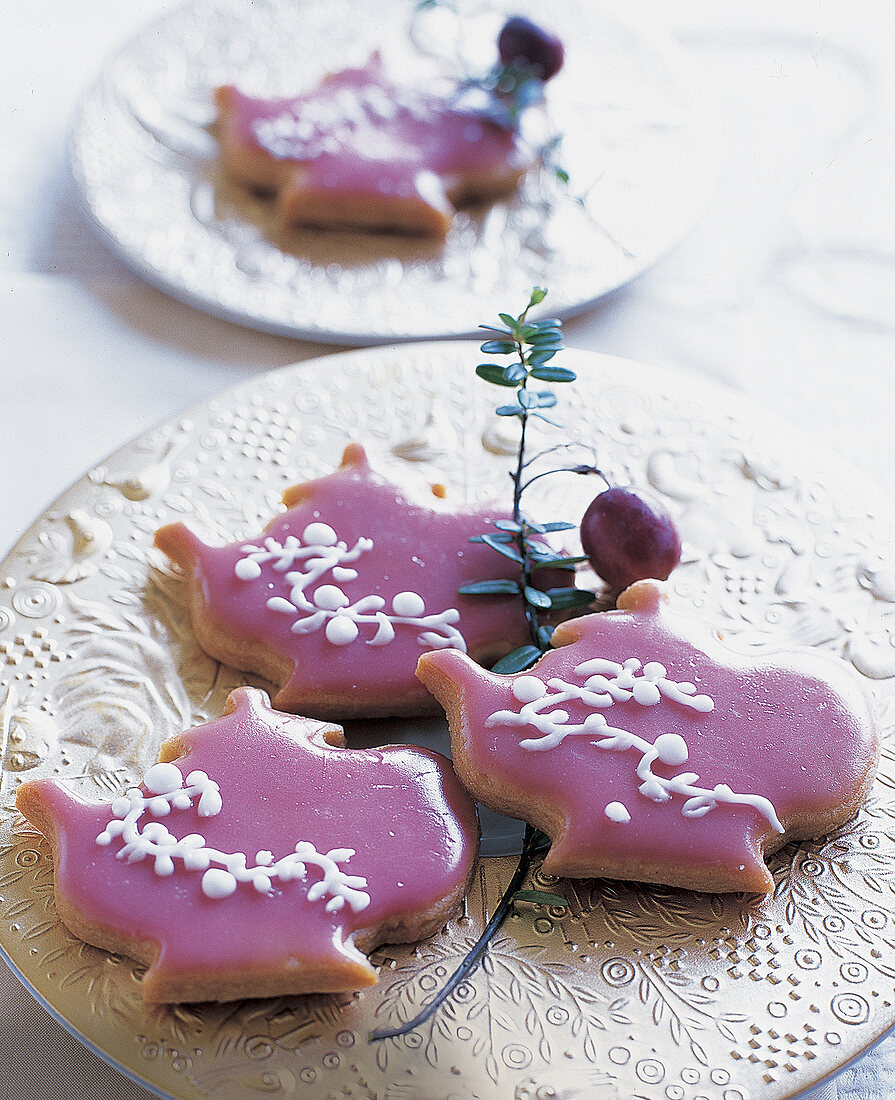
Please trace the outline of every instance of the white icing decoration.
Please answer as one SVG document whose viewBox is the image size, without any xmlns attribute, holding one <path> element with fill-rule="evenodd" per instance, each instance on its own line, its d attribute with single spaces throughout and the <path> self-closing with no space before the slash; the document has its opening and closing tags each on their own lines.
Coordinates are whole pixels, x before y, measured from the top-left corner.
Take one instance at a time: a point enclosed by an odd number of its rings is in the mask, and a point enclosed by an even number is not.
<svg viewBox="0 0 895 1100">
<path fill-rule="evenodd" d="M 139 819 L 147 812 L 155 818 L 166 816 L 174 809 L 189 809 L 198 795 L 197 814 L 203 817 L 216 816 L 224 808 L 218 785 L 202 771 L 194 770 L 184 780 L 179 768 L 171 763 L 159 763 L 150 768 L 143 780 L 149 796 L 136 787 L 128 790 L 125 796 L 116 798 L 111 805 L 112 819 L 96 838 L 97 845 L 107 847 L 116 836 L 125 841 L 115 857 L 133 863 L 152 857 L 156 874 L 165 878 L 175 872 L 175 859 L 180 859 L 186 871 L 202 871 L 201 889 L 209 899 L 220 900 L 232 895 L 240 882 L 249 882 L 259 893 L 272 894 L 274 879 L 284 883 L 297 879 L 306 881 L 308 864 L 322 871 L 322 878 L 308 886 L 307 897 L 312 902 L 327 898 L 326 912 L 337 912 L 347 905 L 356 913 L 370 905 L 370 895 L 360 888 L 368 885 L 364 877 L 346 875 L 339 867 L 355 854 L 353 849 L 339 848 L 319 854 L 311 842 L 299 841 L 292 852 L 276 861 L 271 851 L 261 849 L 257 852 L 253 866 L 249 866 L 246 853 L 227 853 L 208 847 L 204 837 L 195 833 L 178 839 L 159 820 L 147 822 L 141 831 L 138 826 Z"/>
<path fill-rule="evenodd" d="M 601 749 L 624 751 L 633 748 L 642 753 L 637 768 L 641 794 L 657 803 L 669 802 L 675 794 L 687 797 L 681 811 L 686 818 L 699 818 L 722 803 L 750 805 L 765 817 L 777 832 L 785 832 L 771 801 L 761 795 L 735 793 L 727 784 L 717 784 L 712 790 L 694 785 L 699 774 L 686 771 L 670 778 L 654 775 L 651 767 L 655 761 L 672 768 L 687 763 L 689 752 L 685 738 L 675 733 L 661 733 L 653 744 L 623 729 L 610 726 L 600 710 L 628 700 L 643 706 L 654 706 L 666 699 L 706 714 L 714 708 L 714 702 L 708 695 L 696 695 L 693 683 L 669 681 L 665 667 L 655 661 L 642 666 L 637 658 L 630 658 L 621 665 L 598 657 L 576 666 L 575 673 L 586 678 L 584 685 L 571 684 L 555 676 L 545 682 L 533 675 L 518 676 L 513 680 L 512 695 L 522 705 L 520 711 L 500 710 L 489 715 L 484 725 L 532 726 L 541 736 L 520 740 L 519 747 L 531 751 L 547 751 L 561 744 L 566 737 L 577 735 L 596 736 L 601 739 L 590 742 Z M 581 723 L 570 723 L 570 713 L 559 705 L 576 699 L 593 708 Z M 611 807 L 628 811 L 619 803 L 610 803 Z"/>
<path fill-rule="evenodd" d="M 251 559 L 242 559 L 236 563 L 234 571 L 238 579 L 243 580 L 251 580 L 259 578 L 262 572 L 260 564 Z"/>
<path fill-rule="evenodd" d="M 271 537 L 266 538 L 262 546 L 247 544 L 241 547 L 244 556 L 235 563 L 234 574 L 240 581 L 251 582 L 261 579 L 263 565 L 269 563 L 274 572 L 282 574 L 290 586 L 287 597 L 275 594 L 266 599 L 266 607 L 275 613 L 295 616 L 290 630 L 300 635 L 313 633 L 322 628 L 328 641 L 337 646 L 349 645 L 359 638 L 361 625 L 376 626 L 373 636 L 365 640 L 368 646 L 385 646 L 396 637 L 395 626 L 418 627 L 417 643 L 422 647 L 433 649 L 454 648 L 466 653 L 466 643 L 459 629 L 454 624 L 461 618 L 458 609 L 449 608 L 437 614 L 426 614 L 424 597 L 413 591 L 400 592 L 393 597 L 391 614 L 384 611 L 386 600 L 378 595 L 365 595 L 353 603 L 336 583 L 324 583 L 315 588 L 316 582 L 329 574 L 334 582 L 344 583 L 357 579 L 358 571 L 348 567 L 374 546 L 372 540 L 361 536 L 350 550 L 332 528 L 321 521 L 306 525 L 301 538 L 289 534 L 282 544 Z"/>
<path fill-rule="evenodd" d="M 512 689 L 514 697 L 520 702 L 524 704 L 532 702 L 544 697 L 547 693 L 547 688 L 543 681 L 534 676 L 518 676 L 514 682 Z"/>
<path fill-rule="evenodd" d="M 710 712 L 714 706 L 713 700 L 707 695 L 696 695 L 695 685 L 686 681 L 676 682 L 668 679 L 665 667 L 660 662 L 649 662 L 643 666 L 637 658 L 631 657 L 622 664 L 600 658 L 591 659 L 575 667 L 575 674 L 586 678 L 585 686 L 592 692 L 608 694 L 609 698 L 604 705 L 631 700 L 646 706 L 658 704 L 663 697 L 703 713 Z"/>
<path fill-rule="evenodd" d="M 605 806 L 604 813 L 607 818 L 615 823 L 626 824 L 631 821 L 631 815 L 623 803 L 614 800 Z"/>
</svg>

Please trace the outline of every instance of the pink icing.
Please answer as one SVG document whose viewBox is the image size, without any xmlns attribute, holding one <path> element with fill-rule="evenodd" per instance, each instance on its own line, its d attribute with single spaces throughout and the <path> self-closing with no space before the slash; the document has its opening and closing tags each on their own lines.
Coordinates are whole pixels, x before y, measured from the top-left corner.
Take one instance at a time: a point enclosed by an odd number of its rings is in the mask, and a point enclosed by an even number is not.
<svg viewBox="0 0 895 1100">
<path fill-rule="evenodd" d="M 877 737 L 860 686 L 839 661 L 805 651 L 754 660 L 730 652 L 702 625 L 685 623 L 666 611 L 654 581 L 629 589 L 626 609 L 575 619 L 557 630 L 554 649 L 523 675 L 581 684 L 585 678 L 574 669 L 597 656 L 621 664 L 632 657 L 665 665 L 669 680 L 691 683 L 714 704 L 704 712 L 666 698 L 651 706 L 627 700 L 598 709 L 577 698 L 561 703 L 571 726 L 596 710 L 608 723 L 655 744 L 660 735 L 683 737 L 690 758 L 676 766 L 653 762 L 652 772 L 667 779 L 682 772 L 697 773 L 701 789 L 723 784 L 738 792 L 769 800 L 790 837 L 815 835 L 854 814 L 868 786 L 878 751 Z M 634 747 L 619 751 L 598 747 L 601 737 L 584 733 L 568 736 L 549 750 L 520 748 L 521 740 L 542 736 L 537 730 L 492 718 L 500 710 L 522 711 L 512 689 L 517 677 L 497 676 L 475 666 L 458 652 L 426 654 L 421 660 L 419 674 L 453 714 L 451 734 L 455 767 L 474 795 L 503 809 L 543 827 L 555 841 L 544 865 L 547 871 L 578 876 L 600 874 L 717 889 L 768 890 L 772 883 L 761 853 L 777 847 L 782 839 L 769 814 L 751 805 L 719 803 L 701 817 L 683 816 L 684 795 L 657 804 L 641 792 L 637 766 L 643 757 Z"/>
<path fill-rule="evenodd" d="M 404 198 L 415 196 L 436 204 L 440 178 L 491 170 L 495 165 L 519 163 L 516 134 L 478 113 L 453 106 L 450 99 L 429 91 L 398 84 L 387 77 L 380 57 L 374 54 L 363 67 L 347 69 L 329 76 L 315 89 L 294 97 L 268 98 L 247 96 L 234 88 L 228 89 L 228 121 L 239 144 L 278 160 L 308 167 L 302 186 L 312 189 Z"/>
<path fill-rule="evenodd" d="M 178 862 L 172 876 L 159 876 L 149 858 L 130 864 L 115 857 L 120 842 L 99 846 L 95 839 L 111 821 L 110 806 L 83 802 L 58 780 L 42 780 L 26 785 L 56 829 L 56 889 L 83 918 L 131 939 L 158 942 L 160 956 L 143 981 L 148 998 L 165 1001 L 167 984 L 195 971 L 231 979 L 243 972 L 282 970 L 286 990 L 305 967 L 330 966 L 335 977 L 327 989 L 354 988 L 375 980 L 373 969 L 352 945 L 353 936 L 368 929 L 400 929 L 402 922 L 463 889 L 476 854 L 478 832 L 475 810 L 444 758 L 427 750 L 394 746 L 373 750 L 348 750 L 327 744 L 321 724 L 270 710 L 262 692 L 242 687 L 230 695 L 231 713 L 180 735 L 173 743 L 183 776 L 199 768 L 219 784 L 223 808 L 216 816 L 198 816 L 197 809 L 175 810 L 161 820 L 178 837 L 197 832 L 221 852 L 247 852 L 250 864 L 258 850 L 268 850 L 277 858 L 292 852 L 298 840 L 310 841 L 322 854 L 334 848 L 355 849 L 344 871 L 366 878 L 370 904 L 357 914 L 347 905 L 333 914 L 321 900 L 309 901 L 307 888 L 319 877 L 311 867 L 307 881 L 275 882 L 267 895 L 242 882 L 232 896 L 212 900 L 201 891 L 202 875 Z"/>
<path fill-rule="evenodd" d="M 270 524 L 265 533 L 283 543 L 289 535 L 301 536 L 308 523 L 326 522 L 350 548 L 361 538 L 371 538 L 374 547 L 353 563 L 358 579 L 338 582 L 351 601 L 372 593 L 384 597 L 387 609 L 396 594 L 410 590 L 422 596 L 428 611 L 459 610 L 458 626 L 469 652 L 478 659 L 491 659 L 526 640 L 527 631 L 518 596 L 458 596 L 459 585 L 488 578 L 518 578 L 518 567 L 482 544 L 469 543 L 469 536 L 491 530 L 490 520 L 509 517 L 505 511 L 477 508 L 451 512 L 437 511 L 410 501 L 401 489 L 372 472 L 360 447 L 351 446 L 340 470 L 285 494 L 292 507 Z M 333 645 L 321 629 L 304 635 L 292 632 L 293 617 L 267 608 L 268 596 L 289 594 L 284 575 L 265 562 L 259 580 L 239 580 L 234 571 L 246 545 L 264 543 L 261 535 L 220 548 L 208 547 L 180 525 L 160 530 L 156 541 L 184 567 L 201 590 L 203 620 L 248 647 L 258 643 L 278 654 L 290 670 L 273 702 L 282 708 L 316 714 L 339 714 L 335 700 L 361 714 L 418 713 L 431 709 L 431 697 L 414 675 L 417 661 L 426 648 L 418 642 L 419 629 L 398 627 L 393 641 L 381 646 L 367 644 L 376 631 L 364 627 L 358 640 L 347 646 Z M 560 574 L 544 570 L 544 587 L 563 583 Z"/>
</svg>

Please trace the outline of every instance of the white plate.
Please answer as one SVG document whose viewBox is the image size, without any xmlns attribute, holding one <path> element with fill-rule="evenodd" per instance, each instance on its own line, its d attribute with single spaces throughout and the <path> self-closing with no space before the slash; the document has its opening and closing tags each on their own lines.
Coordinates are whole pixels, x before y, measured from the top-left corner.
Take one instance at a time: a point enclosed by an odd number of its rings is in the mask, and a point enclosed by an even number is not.
<svg viewBox="0 0 895 1100">
<path fill-rule="evenodd" d="M 549 880 L 535 869 L 532 884 L 567 896 L 570 908 L 523 907 L 503 926 L 485 961 L 436 1017 L 406 1039 L 369 1044 L 369 1030 L 409 1018 L 459 962 L 506 888 L 515 860 L 482 860 L 461 917 L 423 944 L 382 947 L 373 955 L 381 980 L 364 994 L 146 1009 L 135 964 L 78 942 L 58 921 L 52 899 L 53 868 L 46 846 L 12 809 L 16 785 L 33 775 L 64 775 L 95 800 L 108 800 L 144 774 L 161 740 L 221 711 L 228 691 L 245 678 L 200 653 L 189 625 L 183 586 L 150 545 L 157 526 L 181 517 L 211 542 L 256 534 L 289 484 L 330 471 L 350 437 L 364 441 L 376 466 L 392 479 L 444 483 L 458 505 L 506 492 L 508 457 L 481 446 L 501 393 L 474 377 L 475 351 L 468 343 L 429 344 L 348 352 L 322 370 L 306 362 L 255 378 L 162 423 L 90 470 L 38 518 L 0 567 L 0 952 L 57 1017 L 93 1049 L 158 1092 L 182 1100 L 376 1095 L 384 1100 L 642 1096 L 654 1100 L 785 1100 L 847 1065 L 895 1023 L 895 924 L 891 901 L 895 884 L 895 593 L 891 505 L 833 453 L 717 386 L 606 356 L 568 350 L 562 358 L 580 376 L 575 386 L 559 387 L 557 411 L 571 438 L 587 438 L 614 483 L 649 483 L 667 499 L 685 536 L 685 559 L 670 580 L 671 599 L 713 623 L 739 648 L 817 646 L 854 667 L 871 695 L 885 736 L 879 778 L 862 814 L 828 837 L 787 846 L 769 860 L 776 891 L 765 897 L 704 894 L 601 880 Z M 532 514 L 573 520 L 596 490 L 588 478 L 543 479 L 533 488 L 558 495 L 549 510 L 532 500 Z M 429 723 L 353 723 L 351 744 L 406 737 L 445 747 L 444 729 Z M 557 442 L 557 431 L 540 425 L 532 446 Z"/>
<path fill-rule="evenodd" d="M 215 143 L 207 128 L 213 118 L 211 89 L 229 81 L 256 93 L 295 94 L 332 70 L 363 60 L 374 47 L 398 57 L 407 50 L 412 19 L 415 41 L 486 71 L 505 12 L 480 0 L 458 0 L 462 18 L 455 22 L 446 4 L 416 16 L 413 0 L 302 0 L 196 0 L 150 25 L 110 59 L 80 108 L 70 149 L 74 175 L 88 210 L 113 249 L 148 281 L 203 310 L 264 331 L 328 342 L 360 344 L 467 334 L 508 302 L 522 299 L 533 284 L 550 287 L 549 313 L 570 316 L 637 276 L 675 244 L 693 222 L 714 179 L 716 146 L 713 123 L 674 44 L 626 18 L 618 6 L 591 0 L 555 0 L 547 14 L 528 1 L 511 5 L 554 26 L 566 44 L 566 66 L 548 87 L 551 125 L 564 135 L 559 158 L 572 177 L 566 192 L 541 173 L 530 173 L 517 197 L 479 211 L 459 214 L 445 244 L 374 234 L 280 230 L 269 205 L 219 177 Z M 451 35 L 459 27 L 461 40 L 455 49 Z"/>
</svg>

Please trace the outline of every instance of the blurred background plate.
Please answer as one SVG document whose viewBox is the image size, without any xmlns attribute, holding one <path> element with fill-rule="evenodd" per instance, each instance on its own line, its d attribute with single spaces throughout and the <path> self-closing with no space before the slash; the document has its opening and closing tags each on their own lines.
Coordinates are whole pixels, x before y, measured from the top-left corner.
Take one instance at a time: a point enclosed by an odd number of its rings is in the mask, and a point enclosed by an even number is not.
<svg viewBox="0 0 895 1100">
<path fill-rule="evenodd" d="M 423 944 L 377 949 L 380 982 L 362 994 L 146 1009 L 139 992 L 140 967 L 74 940 L 56 919 L 49 849 L 13 809 L 16 786 L 34 775 L 62 775 L 95 800 L 109 800 L 145 773 L 161 740 L 222 711 L 225 695 L 244 678 L 200 653 L 188 623 L 183 582 L 151 547 L 156 527 L 181 517 L 212 543 L 254 534 L 276 508 L 284 486 L 331 470 L 350 438 L 363 440 L 377 469 L 405 483 L 444 483 L 451 503 L 471 502 L 506 493 L 509 443 L 494 434 L 493 390 L 474 376 L 475 348 L 456 341 L 357 351 L 330 358 L 331 372 L 312 361 L 257 376 L 162 423 L 90 470 L 37 519 L 0 568 L 0 951 L 39 998 L 89 1046 L 160 1093 L 180 1098 L 376 1096 L 377 1100 L 646 1097 L 651 1100 L 783 1100 L 797 1095 L 854 1059 L 895 1023 L 895 765 L 895 593 L 891 505 L 834 452 L 717 386 L 629 361 L 571 349 L 562 356 L 580 380 L 557 390 L 566 436 L 595 445 L 600 465 L 615 483 L 649 483 L 673 511 L 685 540 L 685 558 L 668 585 L 673 603 L 714 623 L 739 650 L 813 646 L 837 656 L 862 676 L 885 737 L 879 778 L 861 815 L 828 837 L 785 847 L 769 860 L 776 887 L 771 896 L 713 895 L 600 880 L 554 880 L 534 871 L 532 884 L 566 896 L 569 908 L 521 905 L 499 933 L 483 965 L 430 1022 L 406 1038 L 370 1045 L 368 1031 L 408 1019 L 456 967 L 497 903 L 516 861 L 502 857 L 482 860 L 462 916 Z M 554 502 L 532 495 L 533 515 L 575 519 L 598 488 L 591 479 L 571 476 L 536 483 Z M 351 723 L 348 743 L 360 745 L 403 738 L 446 748 L 445 727 L 426 723 Z M 564 438 L 552 427 L 537 425 L 535 447 Z"/>
<path fill-rule="evenodd" d="M 70 148 L 75 179 L 88 211 L 112 248 L 143 277 L 176 297 L 226 319 L 272 333 L 334 343 L 363 344 L 466 334 L 509 301 L 520 300 L 534 283 L 551 287 L 550 311 L 565 317 L 581 310 L 644 271 L 678 241 L 700 213 L 715 176 L 716 144 L 713 120 L 674 44 L 625 16 L 620 6 L 586 0 L 557 0 L 544 9 L 524 0 L 505 8 L 470 0 L 420 7 L 411 0 L 378 0 L 374 5 L 343 0 L 196 0 L 151 24 L 107 62 L 97 83 L 82 102 Z M 231 81 L 256 94 L 296 94 L 330 71 L 363 61 L 374 48 L 400 63 L 412 49 L 484 73 L 496 59 L 496 35 L 508 12 L 528 12 L 556 29 L 566 44 L 566 66 L 547 88 L 551 127 L 564 135 L 557 157 L 572 179 L 565 189 L 546 171 L 529 173 L 517 196 L 484 209 L 460 213 L 444 243 L 388 235 L 279 229 L 269 204 L 223 179 L 217 169 L 211 90 Z"/>
</svg>

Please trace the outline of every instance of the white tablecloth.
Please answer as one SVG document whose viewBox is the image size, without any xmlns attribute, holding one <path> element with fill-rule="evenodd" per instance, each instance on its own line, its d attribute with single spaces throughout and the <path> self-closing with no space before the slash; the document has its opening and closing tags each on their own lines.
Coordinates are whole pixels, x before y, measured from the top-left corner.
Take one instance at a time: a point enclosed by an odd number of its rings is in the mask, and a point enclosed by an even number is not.
<svg viewBox="0 0 895 1100">
<path fill-rule="evenodd" d="M 885 492 L 895 461 L 895 393 L 891 382 L 895 295 L 895 219 L 892 214 L 892 182 L 895 177 L 895 77 L 888 67 L 895 20 L 883 0 L 853 6 L 829 0 L 692 0 L 683 6 L 636 0 L 625 11 L 667 26 L 699 68 L 723 118 L 726 137 L 718 189 L 696 229 L 669 258 L 613 299 L 567 326 L 568 342 L 721 380 L 821 436 Z M 0 424 L 0 551 L 5 551 L 53 497 L 91 465 L 153 423 L 254 373 L 331 350 L 243 330 L 197 313 L 142 283 L 109 254 L 78 209 L 65 162 L 66 131 L 79 93 L 95 75 L 106 52 L 170 3 L 164 0 L 94 0 L 89 4 L 31 0 L 0 8 L 0 346 L 2 417 Z M 146 1097 L 145 1091 L 108 1068 L 51 1020 L 0 962 L 0 1100 L 67 1096 Z M 817 1094 L 841 1100 L 883 1100 L 895 1061 L 895 1042 L 889 1040 Z"/>
</svg>

